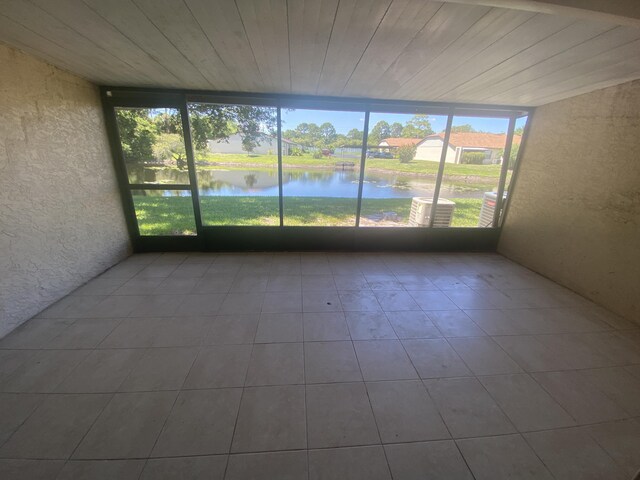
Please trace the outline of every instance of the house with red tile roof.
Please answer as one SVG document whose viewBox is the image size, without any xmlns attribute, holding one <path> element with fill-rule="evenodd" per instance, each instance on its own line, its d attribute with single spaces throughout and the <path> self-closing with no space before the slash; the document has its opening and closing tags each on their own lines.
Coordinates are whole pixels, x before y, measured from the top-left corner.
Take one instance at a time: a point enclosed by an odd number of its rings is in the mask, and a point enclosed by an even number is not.
<svg viewBox="0 0 640 480">
<path fill-rule="evenodd" d="M 394 137 L 386 138 L 381 141 L 378 146 L 381 147 L 390 147 L 394 149 L 407 145 L 415 145 L 421 142 L 422 138 L 412 138 Z"/>
<path fill-rule="evenodd" d="M 506 139 L 506 134 L 485 133 L 471 132 L 451 132 L 446 157 L 446 163 L 459 163 L 462 157 L 465 152 L 480 152 L 485 154 L 484 164 L 500 164 L 502 161 L 501 154 L 505 147 Z M 427 136 L 418 143 L 415 160 L 421 160 L 440 161 L 445 134 L 444 132 Z M 519 144 L 522 136 L 514 135 L 514 143 Z"/>
</svg>

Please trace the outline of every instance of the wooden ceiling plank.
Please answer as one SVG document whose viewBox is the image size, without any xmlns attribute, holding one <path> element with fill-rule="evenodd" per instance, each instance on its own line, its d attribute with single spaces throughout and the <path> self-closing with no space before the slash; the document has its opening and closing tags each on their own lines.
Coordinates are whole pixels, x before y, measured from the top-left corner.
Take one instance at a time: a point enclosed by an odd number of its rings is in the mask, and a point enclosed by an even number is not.
<svg viewBox="0 0 640 480">
<path fill-rule="evenodd" d="M 342 92 L 345 95 L 359 95 L 370 85 L 376 83 L 410 43 L 442 6 L 442 2 L 427 2 L 420 0 L 395 0 L 391 5 L 388 11 Z"/>
<path fill-rule="evenodd" d="M 561 69 L 572 68 L 573 65 L 593 56 L 606 52 L 640 38 L 640 31 L 629 27 L 617 27 L 598 36 L 528 68 L 508 78 L 498 81 L 492 86 L 485 89 L 479 96 L 479 102 L 499 103 L 501 98 L 508 98 L 516 92 L 520 92 L 529 88 L 532 83 L 539 79 L 543 79 Z"/>
<path fill-rule="evenodd" d="M 479 54 L 462 64 L 458 64 L 456 68 L 448 73 L 440 76 L 438 84 L 431 87 L 429 91 L 430 98 L 440 98 L 441 95 L 507 60 L 530 46 L 548 37 L 574 23 L 574 19 L 537 14 L 517 28 L 505 35 Z M 452 58 L 453 63 L 457 60 Z"/>
<path fill-rule="evenodd" d="M 265 0 L 256 2 L 251 0 L 237 0 L 236 4 L 241 17 L 263 81 L 262 92 L 290 92 L 291 85 L 289 59 L 288 30 L 286 4 L 286 0 Z"/>
<path fill-rule="evenodd" d="M 508 60 L 488 70 L 441 96 L 440 99 L 469 98 L 489 88 L 498 81 L 516 74 L 532 65 L 539 63 L 552 56 L 557 55 L 571 48 L 587 41 L 615 28 L 614 25 L 589 22 L 577 22 L 524 50 Z"/>
<path fill-rule="evenodd" d="M 217 90 L 234 90 L 238 88 L 235 80 L 187 7 L 182 1 L 178 2 L 174 0 L 132 0 L 140 8 L 147 17 L 166 37 L 202 74 L 210 82 L 210 88 Z"/>
<path fill-rule="evenodd" d="M 180 79 L 179 84 L 182 88 L 210 88 L 210 84 L 200 72 L 156 27 L 138 7 L 129 0 L 110 0 L 106 2 L 102 0 L 81 0 L 95 12 L 121 32 L 159 63 L 169 70 L 175 76 Z"/>
<path fill-rule="evenodd" d="M 90 38 L 99 46 L 129 65 L 135 70 L 145 75 L 152 84 L 160 83 L 165 86 L 170 86 L 180 80 L 163 66 L 96 13 L 80 0 L 57 0 L 53 3 L 49 0 L 30 0 L 36 5 L 67 26 L 85 37 Z"/>
<path fill-rule="evenodd" d="M 328 47 L 316 93 L 320 95 L 340 95 L 381 22 L 391 4 L 391 0 L 344 0 L 340 2 Z"/>
<path fill-rule="evenodd" d="M 384 97 L 392 91 L 396 97 L 400 97 L 403 85 L 410 81 L 416 74 L 429 66 L 431 62 L 435 59 L 470 28 L 488 14 L 491 9 L 484 7 L 470 7 L 445 3 L 418 34 L 393 62 L 376 83 L 368 88 L 374 96 Z"/>
<path fill-rule="evenodd" d="M 640 3 L 636 0 L 513 0 L 444 0 L 442 1 L 474 5 L 482 5 L 495 7 L 516 9 L 527 11 L 568 17 L 588 21 L 600 21 L 622 26 L 628 26 L 636 28 L 640 27 Z"/>
<path fill-rule="evenodd" d="M 539 104 L 545 97 L 556 96 L 566 92 L 570 92 L 583 86 L 616 79 L 618 77 L 626 78 L 631 72 L 640 70 L 640 40 L 636 40 L 585 59 L 566 68 L 562 68 L 547 76 L 529 82 L 528 88 L 520 91 L 516 98 L 528 104 Z"/>
<path fill-rule="evenodd" d="M 17 49 L 41 59 L 49 63 L 54 66 L 69 72 L 93 82 L 99 83 L 108 77 L 108 72 L 102 70 L 98 68 L 92 68 L 84 63 L 75 59 L 69 59 L 67 50 L 63 47 L 54 43 L 5 16 L 0 15 L 0 29 L 2 40 L 9 46 Z"/>
<path fill-rule="evenodd" d="M 80 61 L 89 67 L 99 69 L 105 72 L 112 71 L 129 79 L 133 82 L 148 85 L 147 78 L 143 75 L 137 72 L 127 64 L 95 44 L 89 39 L 71 29 L 38 7 L 30 3 L 17 0 L 4 0 L 3 5 L 3 14 L 9 18 L 35 32 L 67 50 L 67 55 L 75 56 Z"/>
<path fill-rule="evenodd" d="M 437 57 L 402 86 L 402 98 L 410 98 L 415 92 L 429 90 L 431 86 L 438 85 L 440 78 L 454 69 L 461 63 L 469 61 L 498 40 L 530 19 L 534 14 L 527 12 L 514 11 L 505 9 L 492 9 L 468 29 L 458 38 L 437 55 Z"/>
<path fill-rule="evenodd" d="M 237 8 L 233 0 L 225 0 L 216 2 L 215 6 L 208 0 L 185 0 L 187 6 L 209 40 L 216 48 L 218 54 L 231 73 L 241 91 L 260 91 L 262 87 L 262 80 L 259 69 Z"/>
<path fill-rule="evenodd" d="M 536 106 L 543 105 L 594 91 L 636 80 L 640 77 L 640 69 L 635 66 L 630 66 L 629 64 L 625 64 L 625 68 L 626 72 L 616 72 L 615 78 L 611 78 L 595 83 L 590 83 L 579 88 L 574 88 L 546 97 L 537 100 Z"/>
<path fill-rule="evenodd" d="M 293 93 L 312 94 L 316 92 L 320 78 L 322 67 L 330 38 L 334 21 L 336 17 L 339 0 L 297 0 L 288 2 L 288 20 L 289 42 L 291 65 L 291 89 Z"/>
</svg>

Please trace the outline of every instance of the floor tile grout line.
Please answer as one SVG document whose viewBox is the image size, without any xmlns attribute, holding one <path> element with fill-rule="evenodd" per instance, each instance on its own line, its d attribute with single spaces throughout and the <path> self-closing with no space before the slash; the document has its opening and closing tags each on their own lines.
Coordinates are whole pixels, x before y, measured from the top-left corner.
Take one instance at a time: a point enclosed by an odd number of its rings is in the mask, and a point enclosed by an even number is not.
<svg viewBox="0 0 640 480">
<path fill-rule="evenodd" d="M 393 478 L 393 473 L 392 475 L 391 469 L 380 431 L 377 419 L 373 408 L 366 381 L 364 379 L 364 374 L 358 357 L 353 338 L 351 340 L 352 346 L 360 372 L 361 377 L 363 380 L 363 385 L 367 398 L 368 403 L 374 423 L 376 427 L 376 431 L 378 436 L 379 444 L 384 456 L 390 478 Z"/>
<path fill-rule="evenodd" d="M 223 475 L 223 479 L 227 477 L 230 459 L 232 453 L 233 447 L 233 443 L 235 439 L 237 427 L 242 407 L 242 403 L 244 396 L 245 391 L 248 387 L 246 386 L 250 363 L 253 356 L 253 348 L 255 344 L 255 337 L 256 339 L 258 325 L 256 325 L 256 329 L 254 333 L 253 340 L 249 354 L 249 360 L 244 374 L 244 378 L 242 384 L 243 385 L 238 405 L 234 426 L 229 445 L 229 449 Z"/>
<path fill-rule="evenodd" d="M 192 369 L 200 353 L 202 347 L 199 347 L 197 352 L 193 359 L 189 368 L 184 378 L 180 387 L 177 391 L 175 395 L 174 400 L 171 407 L 168 412 L 151 448 L 150 449 L 146 460 L 140 475 L 141 476 L 145 469 L 149 460 L 154 451 L 161 436 L 165 429 L 167 423 L 183 390 L 183 388 Z"/>
<path fill-rule="evenodd" d="M 308 404 L 307 403 L 307 385 L 306 362 L 305 336 L 305 330 L 304 313 L 301 314 L 302 329 L 302 333 L 303 365 L 303 378 L 304 386 L 303 391 L 304 401 L 305 423 L 305 432 L 306 454 L 306 462 L 307 466 L 306 471 L 306 476 L 307 480 L 309 480 L 310 473 L 309 438 Z"/>
<path fill-rule="evenodd" d="M 86 430 L 82 437 L 78 442 L 71 453 L 65 461 L 65 467 L 68 462 L 72 460 L 76 452 L 80 447 L 89 433 L 104 413 L 108 406 L 113 400 L 116 393 L 106 394 L 111 396 L 104 404 L 104 405 L 98 414 L 96 415 L 91 424 Z"/>
<path fill-rule="evenodd" d="M 432 397 L 425 383 L 413 361 L 402 341 L 400 339 L 400 343 L 406 355 L 413 367 L 418 377 L 416 381 L 420 382 L 421 385 L 430 401 L 432 405 L 446 429 L 448 433 L 450 438 L 453 439 L 453 435 L 442 414 L 436 403 Z"/>
<path fill-rule="evenodd" d="M 557 480 L 562 480 L 561 478 L 559 479 L 554 473 L 549 466 L 545 463 L 543 459 L 538 453 L 531 443 L 528 440 L 524 434 L 520 434 L 521 437 L 527 446 L 540 462 L 545 468 L 547 472 L 551 475 L 551 477 Z"/>
<path fill-rule="evenodd" d="M 31 394 L 34 395 L 40 395 L 45 398 L 40 399 L 37 404 L 22 422 L 16 427 L 10 433 L 4 441 L 0 442 L 0 449 L 10 441 L 13 436 L 29 419 L 42 405 L 46 399 L 46 394 Z M 0 396 L 4 394 L 3 391 Z"/>
</svg>

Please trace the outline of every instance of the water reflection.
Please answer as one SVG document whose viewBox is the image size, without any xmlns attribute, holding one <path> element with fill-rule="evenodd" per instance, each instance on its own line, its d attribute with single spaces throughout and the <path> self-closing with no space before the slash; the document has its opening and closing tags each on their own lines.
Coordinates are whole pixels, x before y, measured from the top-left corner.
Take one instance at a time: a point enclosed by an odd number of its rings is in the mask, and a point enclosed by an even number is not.
<svg viewBox="0 0 640 480">
<path fill-rule="evenodd" d="M 221 170 L 197 169 L 197 177 L 200 196 L 278 196 L 278 176 L 277 169 L 259 169 Z M 309 170 L 288 168 L 283 174 L 283 192 L 285 196 L 314 197 L 354 197 L 357 193 L 359 172 L 355 170 Z M 394 174 L 368 174 L 363 185 L 363 198 L 406 198 L 416 196 L 429 196 L 433 194 L 435 182 L 432 178 Z M 147 168 L 139 172 L 147 183 L 164 183 L 189 184 L 188 172 L 174 168 Z M 454 196 L 458 198 L 482 198 L 483 193 L 491 188 L 485 185 L 473 185 L 469 186 L 451 183 L 444 180 L 441 188 L 442 196 Z M 167 191 L 167 196 L 172 194 Z"/>
</svg>

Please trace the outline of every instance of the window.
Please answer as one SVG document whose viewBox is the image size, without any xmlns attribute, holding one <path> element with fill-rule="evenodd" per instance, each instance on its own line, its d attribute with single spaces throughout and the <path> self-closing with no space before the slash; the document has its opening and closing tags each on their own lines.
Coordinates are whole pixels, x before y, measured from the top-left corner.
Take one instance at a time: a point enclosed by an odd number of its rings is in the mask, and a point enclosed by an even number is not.
<svg viewBox="0 0 640 480">
<path fill-rule="evenodd" d="M 355 226 L 356 220 L 359 177 L 364 130 L 364 112 L 357 112 L 299 109 L 282 109 L 283 216 L 285 226 Z"/>
<path fill-rule="evenodd" d="M 116 118 L 124 162 L 130 184 L 189 184 L 185 146 L 180 112 L 174 108 L 116 108 Z"/>
<path fill-rule="evenodd" d="M 191 192 L 187 190 L 131 190 L 140 236 L 174 235 L 196 235 L 196 230 Z"/>
<path fill-rule="evenodd" d="M 516 118 L 514 133 L 510 151 L 508 166 L 507 165 L 506 179 L 504 189 L 504 200 L 502 206 L 502 211 L 500 217 L 500 225 L 502 220 L 502 215 L 504 215 L 504 209 L 508 200 L 514 171 L 516 167 L 519 152 L 528 118 L 527 116 Z"/>
<path fill-rule="evenodd" d="M 370 100 L 345 100 L 279 95 L 120 91 L 105 91 L 104 100 L 114 106 L 115 117 L 110 117 L 111 132 L 117 130 L 120 147 L 118 169 L 131 200 L 126 199 L 130 223 L 135 216 L 140 237 L 204 235 L 199 239 L 183 239 L 182 245 L 230 245 L 241 231 L 224 227 L 285 227 L 280 231 L 256 230 L 274 245 L 295 245 L 298 240 L 315 245 L 320 237 L 298 235 L 295 239 L 287 237 L 287 227 L 362 227 L 362 232 L 348 238 L 357 242 L 386 237 L 383 228 L 413 228 L 398 240 L 421 241 L 420 227 L 490 228 L 500 225 L 528 112 L 520 109 L 489 107 L 470 107 L 421 102 L 393 102 Z M 511 144 L 506 146 L 510 129 L 515 130 Z M 327 238 L 343 238 L 341 233 Z M 152 239 L 148 245 L 161 245 Z M 492 239 L 493 232 L 482 238 Z"/>
<path fill-rule="evenodd" d="M 440 221 L 433 226 L 441 226 L 483 228 L 493 226 L 493 220 L 505 146 L 507 137 L 508 119 L 487 117 L 468 117 L 454 116 L 445 159 L 445 163 L 437 208 L 441 211 Z"/>
<path fill-rule="evenodd" d="M 279 225 L 279 200 L 277 126 L 277 109 L 272 107 L 230 104 L 189 103 L 188 107 L 192 141 L 194 149 L 195 166 L 203 225 Z"/>
<path fill-rule="evenodd" d="M 182 118 L 179 108 L 129 108 L 115 107 L 115 115 L 123 160 L 127 175 L 129 189 L 140 236 L 165 236 L 196 235 L 197 231 L 194 213 L 187 154 L 184 140 Z"/>
<path fill-rule="evenodd" d="M 446 126 L 447 117 L 439 115 L 424 115 L 381 113 L 370 113 L 365 170 L 362 192 L 362 201 L 359 225 L 363 227 L 387 227 L 428 226 L 430 209 L 433 198 L 442 149 L 442 139 L 437 132 L 443 132 Z"/>
</svg>

